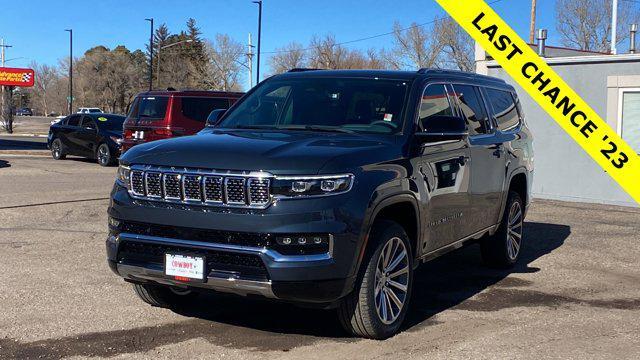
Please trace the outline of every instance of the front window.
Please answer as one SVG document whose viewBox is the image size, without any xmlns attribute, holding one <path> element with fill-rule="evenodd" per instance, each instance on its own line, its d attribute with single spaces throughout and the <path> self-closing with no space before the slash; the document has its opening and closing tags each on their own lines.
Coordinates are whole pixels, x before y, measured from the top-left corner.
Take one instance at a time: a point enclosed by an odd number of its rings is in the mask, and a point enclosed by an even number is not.
<svg viewBox="0 0 640 360">
<path fill-rule="evenodd" d="M 216 127 L 229 128 L 280 129 L 349 132 L 394 133 L 401 131 L 402 113 L 409 84 L 405 81 L 395 80 L 344 78 L 289 78 L 267 81 L 244 99 L 234 110 L 227 114 Z"/>
</svg>

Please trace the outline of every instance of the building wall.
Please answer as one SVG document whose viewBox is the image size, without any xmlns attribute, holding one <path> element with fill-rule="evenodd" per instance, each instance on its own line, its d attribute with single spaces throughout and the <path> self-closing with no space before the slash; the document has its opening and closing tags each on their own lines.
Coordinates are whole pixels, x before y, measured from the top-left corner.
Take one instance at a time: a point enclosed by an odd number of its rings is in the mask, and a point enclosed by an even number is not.
<svg viewBox="0 0 640 360">
<path fill-rule="evenodd" d="M 515 87 L 521 99 L 527 122 L 534 135 L 535 171 L 532 191 L 534 197 L 572 201 L 602 203 L 632 206 L 639 206 L 590 158 L 522 88 L 493 61 L 478 64 L 478 70 L 503 79 Z M 615 130 L 617 126 L 617 116 L 614 110 L 618 107 L 617 86 L 624 83 L 633 84 L 640 73 L 640 57 L 620 56 L 613 57 L 609 54 L 608 59 L 620 58 L 625 61 L 598 61 L 599 56 L 587 61 L 564 61 L 560 59 L 551 59 L 547 60 L 554 70 Z"/>
</svg>

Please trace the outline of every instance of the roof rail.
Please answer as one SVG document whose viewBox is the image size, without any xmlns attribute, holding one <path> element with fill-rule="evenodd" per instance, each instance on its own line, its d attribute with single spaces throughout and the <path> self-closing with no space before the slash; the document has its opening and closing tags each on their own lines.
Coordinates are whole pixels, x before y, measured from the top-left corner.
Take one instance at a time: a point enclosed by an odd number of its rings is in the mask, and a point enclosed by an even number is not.
<svg viewBox="0 0 640 360">
<path fill-rule="evenodd" d="M 326 69 L 316 68 L 293 68 L 287 71 L 290 72 L 296 72 L 313 71 L 320 70 L 324 70 Z"/>
</svg>

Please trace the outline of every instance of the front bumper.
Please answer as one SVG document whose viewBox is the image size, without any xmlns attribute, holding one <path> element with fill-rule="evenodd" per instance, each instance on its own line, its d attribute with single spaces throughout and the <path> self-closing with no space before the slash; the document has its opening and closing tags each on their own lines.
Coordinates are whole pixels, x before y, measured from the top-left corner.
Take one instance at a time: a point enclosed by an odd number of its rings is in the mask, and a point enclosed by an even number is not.
<svg viewBox="0 0 640 360">
<path fill-rule="evenodd" d="M 285 234 L 300 233 L 331 233 L 329 251 L 325 253 L 304 255 L 283 255 L 267 247 L 238 245 L 212 239 L 211 242 L 172 237 L 144 235 L 124 232 L 110 234 L 106 243 L 109 264 L 113 271 L 129 281 L 142 283 L 149 282 L 179 287 L 193 287 L 243 295 L 255 295 L 288 301 L 310 303 L 328 303 L 336 301 L 350 292 L 353 287 L 359 245 L 360 220 L 348 216 L 349 212 L 336 206 L 337 196 L 311 202 L 301 201 L 284 202 L 264 210 L 233 210 L 215 211 L 168 205 L 164 206 L 132 199 L 123 188 L 115 185 L 108 214 L 115 219 L 143 222 L 167 226 L 201 228 L 229 231 L 250 231 L 257 233 Z M 261 278 L 243 276 L 242 272 L 227 271 L 208 266 L 206 279 L 202 282 L 183 282 L 164 275 L 164 264 L 156 262 L 131 262 L 121 256 L 123 245 L 128 243 L 145 244 L 151 246 L 160 246 L 187 253 L 196 252 L 206 257 L 220 253 L 257 258 L 264 267 L 265 276 Z"/>
</svg>

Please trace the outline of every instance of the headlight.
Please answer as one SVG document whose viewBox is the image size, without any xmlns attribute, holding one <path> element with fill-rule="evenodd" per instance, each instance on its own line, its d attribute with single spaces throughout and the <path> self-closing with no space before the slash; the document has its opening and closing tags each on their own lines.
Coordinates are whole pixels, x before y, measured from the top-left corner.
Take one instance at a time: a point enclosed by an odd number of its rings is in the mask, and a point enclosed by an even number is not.
<svg viewBox="0 0 640 360">
<path fill-rule="evenodd" d="M 313 196 L 317 196 L 332 195 L 344 193 L 350 190 L 352 186 L 354 178 L 352 174 L 344 174 L 340 175 L 314 176 L 295 176 L 277 177 L 273 182 L 273 195 L 290 198 Z"/>
<path fill-rule="evenodd" d="M 127 188 L 128 190 L 130 187 L 130 174 L 131 170 L 128 166 L 120 165 L 117 172 L 116 179 L 116 183 Z"/>
</svg>

